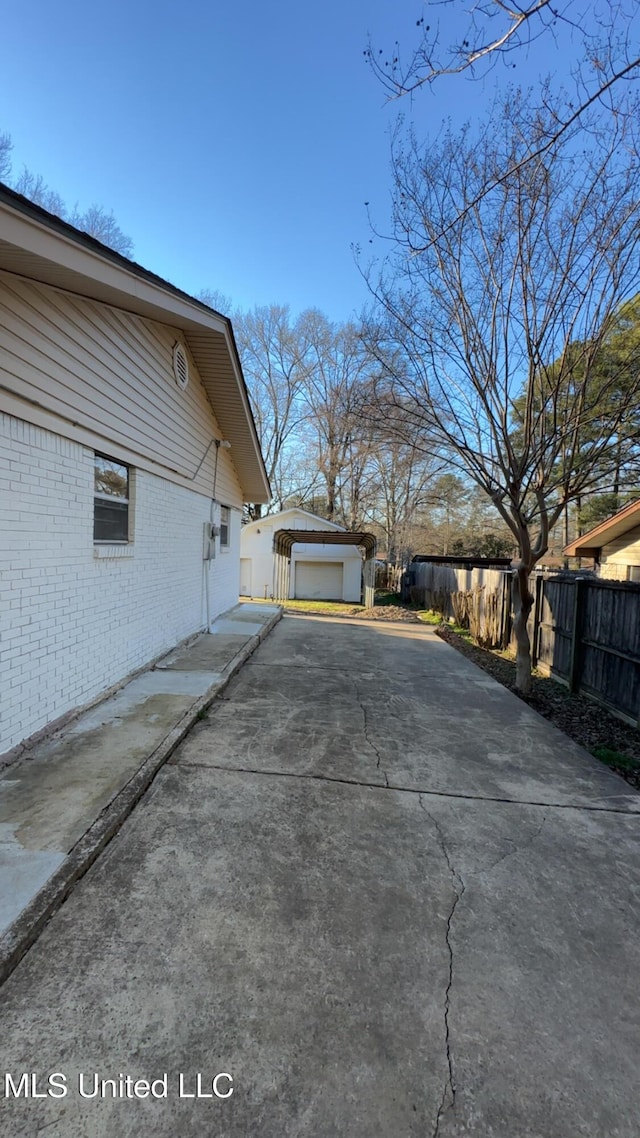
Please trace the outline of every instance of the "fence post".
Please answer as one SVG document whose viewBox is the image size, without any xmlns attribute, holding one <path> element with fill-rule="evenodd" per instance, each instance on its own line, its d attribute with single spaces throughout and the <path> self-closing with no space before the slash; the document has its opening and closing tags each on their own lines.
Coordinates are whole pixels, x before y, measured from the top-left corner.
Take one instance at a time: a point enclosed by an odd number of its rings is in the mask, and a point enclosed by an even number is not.
<svg viewBox="0 0 640 1138">
<path fill-rule="evenodd" d="M 544 579 L 541 573 L 538 573 L 535 578 L 534 601 L 534 615 L 531 658 L 532 664 L 532 669 L 536 667 L 538 662 L 539 634 L 543 593 Z"/>
<path fill-rule="evenodd" d="M 501 624 L 501 647 L 506 650 L 509 646 L 511 637 L 511 612 L 512 590 L 512 575 L 511 571 L 502 571 L 502 601 Z"/>
<path fill-rule="evenodd" d="M 585 578 L 577 577 L 574 582 L 573 615 L 572 632 L 569 667 L 569 690 L 573 693 L 579 691 L 581 655 L 581 636 L 583 593 L 586 582 Z"/>
</svg>

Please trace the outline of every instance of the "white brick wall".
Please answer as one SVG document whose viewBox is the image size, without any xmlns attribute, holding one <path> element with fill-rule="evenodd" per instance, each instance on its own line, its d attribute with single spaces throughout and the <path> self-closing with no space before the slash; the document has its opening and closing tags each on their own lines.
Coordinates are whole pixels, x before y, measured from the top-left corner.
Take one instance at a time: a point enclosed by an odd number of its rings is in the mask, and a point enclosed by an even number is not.
<svg viewBox="0 0 640 1138">
<path fill-rule="evenodd" d="M 204 563 L 202 559 L 203 522 L 209 519 L 209 498 L 139 469 L 133 469 L 133 544 L 123 547 L 93 547 L 93 450 L 12 417 L 0 415 L 0 755 L 63 714 L 96 698 L 102 691 L 206 625 Z M 212 617 L 234 605 L 238 598 L 240 516 L 232 510 L 231 549 L 218 555 L 209 568 Z"/>
</svg>

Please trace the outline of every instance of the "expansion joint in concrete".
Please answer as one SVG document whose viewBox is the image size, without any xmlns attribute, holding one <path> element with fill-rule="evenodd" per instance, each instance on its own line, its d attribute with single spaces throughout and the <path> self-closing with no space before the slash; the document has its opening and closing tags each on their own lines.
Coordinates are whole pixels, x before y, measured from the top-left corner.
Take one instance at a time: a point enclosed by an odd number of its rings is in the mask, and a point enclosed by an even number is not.
<svg viewBox="0 0 640 1138">
<path fill-rule="evenodd" d="M 431 789 L 410 787 L 390 782 L 386 773 L 380 768 L 386 782 L 382 783 L 308 772 L 287 771 L 270 768 L 265 769 L 188 761 L 183 760 L 178 757 L 174 764 L 181 767 L 214 770 L 229 773 L 254 775 L 264 777 L 278 777 L 320 782 L 376 790 L 389 791 L 437 799 L 467 802 L 482 802 L 523 807 L 534 807 L 549 810 L 568 810 L 577 812 L 614 814 L 629 819 L 640 819 L 640 811 L 580 803 L 552 803 L 543 801 L 484 795 L 465 794 Z M 511 851 L 505 856 L 512 856 Z"/>
</svg>

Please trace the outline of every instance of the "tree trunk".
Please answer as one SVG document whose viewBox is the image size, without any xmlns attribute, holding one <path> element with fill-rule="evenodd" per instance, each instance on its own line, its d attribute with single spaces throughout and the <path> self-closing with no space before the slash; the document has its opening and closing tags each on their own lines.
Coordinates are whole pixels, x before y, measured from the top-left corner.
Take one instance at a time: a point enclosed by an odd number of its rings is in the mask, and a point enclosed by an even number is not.
<svg viewBox="0 0 640 1138">
<path fill-rule="evenodd" d="M 519 562 L 516 568 L 514 565 L 512 585 L 512 597 L 514 617 L 514 632 L 516 640 L 516 688 L 526 694 L 531 689 L 531 646 L 527 626 L 528 620 L 534 600 L 528 588 L 529 574 L 526 567 Z"/>
<path fill-rule="evenodd" d="M 331 521 L 335 520 L 337 489 L 338 471 L 334 462 L 330 462 L 325 475 L 326 495 L 326 514 L 327 520 Z"/>
</svg>

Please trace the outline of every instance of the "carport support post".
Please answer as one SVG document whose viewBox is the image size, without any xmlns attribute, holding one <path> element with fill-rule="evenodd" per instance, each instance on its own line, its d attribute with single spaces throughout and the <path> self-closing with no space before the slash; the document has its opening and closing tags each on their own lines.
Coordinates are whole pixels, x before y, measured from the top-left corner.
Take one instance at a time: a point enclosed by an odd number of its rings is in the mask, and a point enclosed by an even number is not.
<svg viewBox="0 0 640 1138">
<path fill-rule="evenodd" d="M 364 604 L 366 608 L 371 608 L 374 606 L 375 592 L 375 561 L 373 555 L 366 557 L 364 565 L 363 577 L 364 591 Z"/>
<path fill-rule="evenodd" d="M 286 602 L 289 597 L 289 583 L 290 579 L 289 562 L 287 557 L 283 555 L 282 560 L 281 594 L 281 601 Z"/>
<path fill-rule="evenodd" d="M 280 603 L 285 602 L 289 599 L 290 583 L 290 560 L 285 554 L 279 553 L 276 556 L 276 579 L 275 583 L 276 591 L 276 598 Z"/>
</svg>

